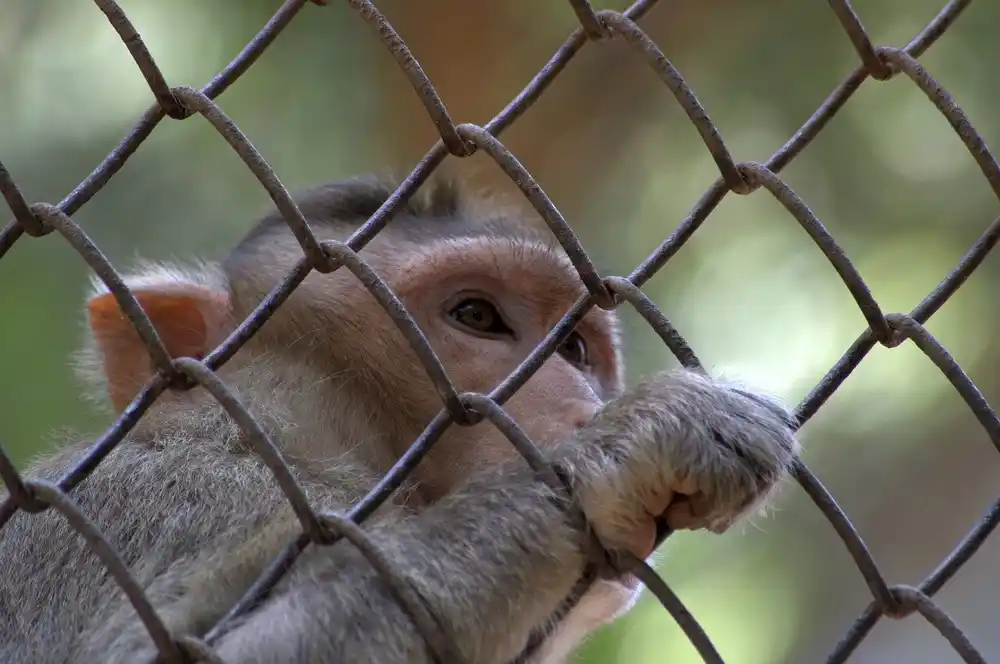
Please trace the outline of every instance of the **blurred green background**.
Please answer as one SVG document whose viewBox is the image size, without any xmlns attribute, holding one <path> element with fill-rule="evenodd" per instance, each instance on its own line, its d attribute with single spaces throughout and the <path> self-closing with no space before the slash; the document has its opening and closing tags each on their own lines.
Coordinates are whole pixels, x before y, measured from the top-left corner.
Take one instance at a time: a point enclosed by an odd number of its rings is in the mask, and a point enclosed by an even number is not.
<svg viewBox="0 0 1000 664">
<path fill-rule="evenodd" d="M 805 459 L 848 513 L 891 583 L 918 583 L 946 555 L 1000 492 L 1000 457 L 946 378 L 910 343 L 890 351 L 878 346 L 804 429 Z M 998 213 L 996 197 L 948 123 L 909 80 L 901 76 L 885 84 L 869 80 L 828 127 L 781 175 L 818 215 L 867 281 L 884 312 L 908 311 L 946 274 Z M 625 44 L 589 44 L 534 107 L 502 139 L 544 187 L 607 274 L 626 274 L 671 232 L 717 176 L 715 165 L 669 91 Z M 740 378 L 798 403 L 865 327 L 865 321 L 833 269 L 794 220 L 763 189 L 748 197 L 730 196 L 645 289 L 714 372 Z M 436 139 L 435 129 L 400 70 L 372 31 L 344 2 L 307 7 L 254 67 L 218 100 L 291 189 L 374 169 L 407 173 Z M 694 613 L 729 664 L 820 662 L 871 598 L 861 576 L 824 516 L 795 484 L 782 493 L 775 514 L 724 536 L 681 533 L 664 545 L 658 569 Z M 61 0 L 3 0 L 0 16 L 0 156 L 30 201 L 58 202 L 114 147 L 153 100 L 138 70 L 102 13 L 92 3 Z M 720 129 L 735 159 L 763 161 L 797 129 L 858 60 L 829 6 L 792 0 L 679 0 L 659 4 L 641 24 L 683 74 Z M 207 121 L 163 122 L 118 175 L 74 217 L 119 268 L 137 258 L 220 257 L 270 203 L 263 189 Z M 0 439 L 22 464 L 68 429 L 98 432 L 110 422 L 79 398 L 69 359 L 80 339 L 86 265 L 55 233 L 42 239 L 23 238 L 0 263 Z M 568 2 L 424 0 L 379 0 L 378 5 L 408 43 L 457 121 L 484 124 L 525 85 L 577 24 Z M 201 86 L 229 61 L 279 6 L 278 0 L 120 0 L 171 84 Z M 993 147 L 1000 144 L 1000 81 L 991 65 L 1000 59 L 1000 4 L 980 1 L 921 59 Z M 1000 267 L 993 255 L 928 325 L 993 403 L 1000 401 L 994 287 Z M 578 662 L 692 664 L 700 660 L 677 626 L 650 595 L 633 614 L 599 633 L 578 656 Z M 999 658 L 1000 544 L 994 537 L 936 598 L 987 658 Z M 878 625 L 851 662 L 959 663 L 960 657 L 918 616 Z M 903 45 L 941 9 L 942 0 L 859 0 L 854 3 L 877 44 Z M 677 363 L 638 316 L 624 307 L 633 376 Z M 516 200 L 517 190 L 482 154 L 445 167 Z"/>
</svg>

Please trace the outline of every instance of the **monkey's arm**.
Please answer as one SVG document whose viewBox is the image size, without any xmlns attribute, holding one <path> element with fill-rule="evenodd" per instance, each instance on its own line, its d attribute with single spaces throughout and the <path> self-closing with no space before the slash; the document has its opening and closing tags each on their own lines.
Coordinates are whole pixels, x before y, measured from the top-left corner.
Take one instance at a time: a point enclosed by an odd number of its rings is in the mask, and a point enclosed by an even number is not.
<svg viewBox="0 0 1000 664">
<path fill-rule="evenodd" d="M 385 557 L 400 580 L 416 593 L 440 630 L 441 640 L 452 644 L 463 662 L 480 664 L 508 662 L 523 649 L 532 629 L 546 621 L 583 573 L 587 543 L 580 515 L 564 491 L 550 488 L 520 459 L 476 475 L 452 493 L 415 516 L 396 511 L 364 525 L 365 536 Z M 396 598 L 392 587 L 350 541 L 343 540 L 329 547 L 310 545 L 261 605 L 231 627 L 214 646 L 226 664 L 292 664 L 316 662 L 434 663 L 422 634 Z M 203 634 L 231 608 L 271 559 L 296 537 L 300 527 L 292 515 L 285 511 L 243 542 L 235 542 L 199 560 L 178 564 L 145 590 L 173 635 Z M 132 608 L 124 602 L 110 622 L 91 633 L 71 660 L 75 664 L 99 661 L 116 664 L 149 662 L 156 653 L 145 627 L 138 621 Z"/>
<path fill-rule="evenodd" d="M 579 517 L 562 494 L 549 488 L 521 461 L 475 478 L 463 488 L 417 516 L 374 526 L 365 531 L 374 545 L 382 551 L 402 581 L 414 589 L 434 618 L 444 641 L 452 643 L 465 663 L 507 662 L 523 649 L 532 629 L 546 621 L 583 573 L 586 541 Z M 433 662 L 423 636 L 397 600 L 391 587 L 351 544 L 342 540 L 332 551 L 312 547 L 268 602 L 222 639 L 217 650 L 228 664 L 329 661 L 356 662 Z"/>
<path fill-rule="evenodd" d="M 546 621 L 582 575 L 590 547 L 585 525 L 573 503 L 582 505 L 596 533 L 606 547 L 646 556 L 651 542 L 640 535 L 664 511 L 670 526 L 725 528 L 768 494 L 783 477 L 797 448 L 788 412 L 770 400 L 695 374 L 680 372 L 657 376 L 609 404 L 572 439 L 551 449 L 546 456 L 563 471 L 574 497 L 547 485 L 520 459 L 476 476 L 420 514 L 365 526 L 365 533 L 431 613 L 444 641 L 453 644 L 462 660 L 476 664 L 505 663 L 522 651 L 533 629 Z M 386 582 L 349 542 L 341 542 L 330 548 L 310 547 L 265 602 L 222 637 L 216 647 L 226 664 L 277 664 L 286 662 L 363 661 L 388 664 L 433 661 L 425 640 Z M 289 518 L 274 532 L 260 534 L 250 552 L 230 551 L 214 556 L 189 577 L 178 601 L 159 608 L 174 633 L 201 632 L 221 615 L 218 598 L 248 586 L 259 563 L 247 566 L 247 559 L 265 560 L 292 539 L 297 524 Z M 139 661 L 137 647 L 151 655 L 149 638 L 132 635 L 96 645 L 89 651 L 112 664 Z M 673 499 L 678 493 L 691 496 L 689 501 Z"/>
</svg>

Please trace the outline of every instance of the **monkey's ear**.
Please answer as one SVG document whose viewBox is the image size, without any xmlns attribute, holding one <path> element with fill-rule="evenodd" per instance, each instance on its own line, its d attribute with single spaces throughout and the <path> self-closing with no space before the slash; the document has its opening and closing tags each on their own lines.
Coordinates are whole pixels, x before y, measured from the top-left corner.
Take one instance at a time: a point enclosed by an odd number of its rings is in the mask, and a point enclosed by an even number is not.
<svg viewBox="0 0 1000 664">
<path fill-rule="evenodd" d="M 201 358 L 208 354 L 231 328 L 231 309 L 229 292 L 225 288 L 205 285 L 173 273 L 160 275 L 146 275 L 140 279 L 126 279 L 126 283 L 149 318 L 171 356 Z M 113 295 L 105 290 L 92 296 L 87 305 L 89 327 L 115 412 L 121 412 L 155 371 L 147 350 L 130 321 L 122 311 Z"/>
</svg>

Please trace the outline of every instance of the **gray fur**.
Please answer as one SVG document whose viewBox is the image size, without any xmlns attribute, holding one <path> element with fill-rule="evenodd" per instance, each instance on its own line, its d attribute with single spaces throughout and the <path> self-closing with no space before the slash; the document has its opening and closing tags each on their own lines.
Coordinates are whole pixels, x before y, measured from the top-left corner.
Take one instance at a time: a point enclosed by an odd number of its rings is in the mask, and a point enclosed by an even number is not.
<svg viewBox="0 0 1000 664">
<path fill-rule="evenodd" d="M 206 405 L 207 412 L 165 414 L 114 452 L 73 495 L 121 553 L 173 630 L 203 633 L 235 602 L 261 567 L 294 533 L 297 525 L 263 465 L 248 453 L 239 431 L 225 414 Z M 583 571 L 587 539 L 559 497 L 518 460 L 481 474 L 416 516 L 395 510 L 367 530 L 415 586 L 468 662 L 499 663 L 511 660 L 524 646 L 530 632 L 549 616 Z M 600 538 L 610 547 L 625 546 L 623 533 L 643 517 L 642 495 L 692 479 L 714 504 L 709 520 L 734 520 L 767 495 L 781 479 L 796 450 L 788 413 L 777 404 L 691 372 L 660 374 L 612 402 L 571 440 L 548 451 L 549 458 L 563 468 Z M 55 513 L 38 516 L 18 514 L 0 536 L 0 558 L 6 562 L 0 580 L 0 661 L 49 663 L 140 662 L 155 652 L 134 611 L 78 538 Z M 382 582 L 349 544 L 341 543 L 329 549 L 310 548 L 267 601 L 221 640 L 219 654 L 230 664 L 276 664 L 290 662 L 432 662 L 420 636 Z M 343 458 L 336 472 L 320 472 L 295 466 L 317 506 L 330 510 L 347 508 L 374 480 L 364 465 Z M 43 476 L 55 477 L 81 450 L 73 447 L 34 468 Z M 262 551 L 250 569 L 233 562 L 229 553 L 253 548 L 256 539 Z M 257 411 L 280 437 L 281 413 Z M 207 575 L 211 582 L 191 583 L 191 574 Z"/>
<path fill-rule="evenodd" d="M 530 380 L 506 407 L 525 429 L 560 431 L 541 450 L 569 482 L 574 501 L 537 478 L 523 460 L 486 454 L 508 446 L 488 424 L 448 431 L 408 483 L 363 527 L 423 600 L 465 662 L 503 664 L 515 658 L 571 591 L 594 552 L 577 508 L 581 506 L 600 541 L 612 550 L 629 548 L 636 529 L 651 521 L 645 507 L 654 495 L 697 494 L 699 517 L 687 526 L 721 531 L 765 501 L 785 475 L 797 449 L 790 413 L 771 398 L 688 371 L 658 374 L 607 403 L 588 424 L 571 435 L 581 403 L 621 393 L 620 352 L 614 318 L 597 311 L 615 354 L 596 397 L 587 387 L 564 402 L 553 386 Z M 204 634 L 231 608 L 274 556 L 299 534 L 299 525 L 271 475 L 234 422 L 202 389 L 162 396 L 129 435 L 71 495 L 115 547 L 175 637 Z M 311 275 L 250 342 L 218 372 L 277 443 L 317 511 L 346 511 L 366 493 L 440 406 L 420 368 L 407 356 L 398 334 L 347 274 Z M 53 509 L 37 516 L 18 512 L 0 533 L 0 664 L 142 664 L 156 653 L 151 640 L 122 592 L 81 539 Z M 310 547 L 265 600 L 224 634 L 216 649 L 228 664 L 359 662 L 384 664 L 432 662 L 426 644 L 384 582 L 349 542 Z M 554 251 L 530 249 L 536 236 L 502 213 L 469 219 L 455 189 L 440 185 L 429 197 L 414 199 L 364 253 L 392 280 L 392 271 L 422 243 L 468 248 L 455 238 L 482 238 L 501 261 L 528 261 L 551 276 L 536 281 L 548 306 L 568 307 L 582 287 L 569 263 Z M 241 321 L 302 254 L 274 214 L 265 218 L 223 265 L 190 272 L 158 269 L 128 280 L 134 288 L 146 278 L 180 288 L 187 282 L 226 289 Z M 393 187 L 366 180 L 326 185 L 300 198 L 300 207 L 322 238 L 343 238 L 383 203 Z M 631 608 L 637 593 L 610 580 L 599 580 L 530 658 L 530 664 L 559 663 L 588 633 Z M 76 463 L 87 446 L 80 441 L 34 463 L 27 476 L 55 479 Z M 420 471 L 449 465 L 441 499 L 419 484 Z M 79 364 L 84 372 L 101 373 L 92 343 Z M 571 370 L 555 361 L 548 375 L 565 378 Z M 467 355 L 459 355 L 449 365 L 460 372 Z"/>
</svg>

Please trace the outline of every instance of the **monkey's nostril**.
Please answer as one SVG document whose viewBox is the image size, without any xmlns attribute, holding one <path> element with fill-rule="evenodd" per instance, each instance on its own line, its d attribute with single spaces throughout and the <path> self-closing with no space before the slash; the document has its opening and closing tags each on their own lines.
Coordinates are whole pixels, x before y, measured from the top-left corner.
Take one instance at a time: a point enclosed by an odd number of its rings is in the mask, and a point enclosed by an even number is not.
<svg viewBox="0 0 1000 664">
<path fill-rule="evenodd" d="M 576 429 L 582 428 L 590 424 L 593 420 L 596 413 L 592 412 L 588 412 L 577 415 L 573 421 L 573 424 Z"/>
<path fill-rule="evenodd" d="M 576 430 L 584 427 L 592 421 L 597 411 L 595 408 L 587 407 L 570 407 L 567 420 L 568 419 Z"/>
</svg>

